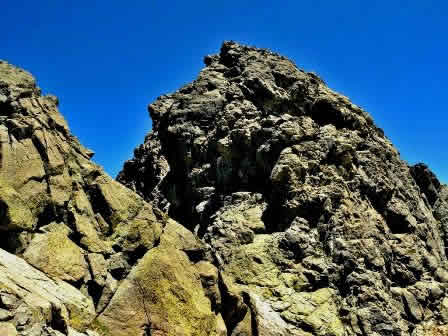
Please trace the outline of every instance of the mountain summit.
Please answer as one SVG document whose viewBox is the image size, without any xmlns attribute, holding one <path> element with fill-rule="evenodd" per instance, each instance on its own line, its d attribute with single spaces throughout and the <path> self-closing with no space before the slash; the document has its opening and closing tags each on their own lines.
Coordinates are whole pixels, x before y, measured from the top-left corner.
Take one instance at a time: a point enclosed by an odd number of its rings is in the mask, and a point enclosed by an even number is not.
<svg viewBox="0 0 448 336">
<path fill-rule="evenodd" d="M 43 96 L 31 74 L 0 60 L 0 336 L 261 336 L 448 335 L 448 190 L 424 164 L 409 166 L 366 112 L 329 88 L 317 75 L 303 71 L 287 58 L 266 50 L 224 41 L 219 54 L 204 57 L 205 67 L 195 81 L 170 94 L 161 96 L 148 107 L 154 127 L 114 181 L 92 161 L 93 152 L 83 147 L 70 131 L 58 108 L 58 99 L 51 95 Z"/>
<path fill-rule="evenodd" d="M 448 245 L 447 226 L 447 189 L 423 164 L 410 168 L 368 114 L 345 97 L 329 89 L 317 75 L 303 71 L 286 58 L 266 50 L 249 47 L 232 42 L 224 42 L 219 54 L 205 57 L 205 66 L 196 80 L 172 94 L 161 96 L 148 107 L 154 126 L 142 145 L 136 148 L 134 158 L 126 162 L 118 180 L 134 190 L 192 231 L 209 246 L 213 262 L 223 275 L 232 281 L 249 308 L 247 313 L 230 312 L 224 303 L 222 308 L 229 335 L 421 335 L 434 326 L 448 322 L 447 309 L 448 299 L 444 299 L 447 277 L 445 249 Z"/>
</svg>

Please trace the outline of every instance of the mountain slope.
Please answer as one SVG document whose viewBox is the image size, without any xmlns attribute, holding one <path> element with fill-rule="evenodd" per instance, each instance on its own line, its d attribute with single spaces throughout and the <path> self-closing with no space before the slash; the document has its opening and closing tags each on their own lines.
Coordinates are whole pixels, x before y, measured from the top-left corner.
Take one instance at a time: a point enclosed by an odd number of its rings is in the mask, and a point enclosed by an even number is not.
<svg viewBox="0 0 448 336">
<path fill-rule="evenodd" d="M 170 94 L 161 96 L 149 106 L 153 129 L 134 153 L 134 158 L 126 162 L 118 180 L 158 207 L 197 235 L 210 248 L 210 258 L 231 290 L 230 297 L 223 296 L 222 313 L 229 335 L 434 335 L 448 333 L 447 262 L 445 251 L 447 246 L 447 190 L 425 166 L 409 167 L 369 115 L 345 97 L 330 90 L 318 76 L 299 69 L 288 59 L 266 50 L 225 42 L 219 54 L 205 57 L 206 66 L 195 81 Z M 238 296 L 248 308 L 242 310 L 234 303 Z"/>
<path fill-rule="evenodd" d="M 112 179 L 90 160 L 93 153 L 85 148 L 71 134 L 65 121 L 57 109 L 57 99 L 53 96 L 42 96 L 30 74 L 5 62 L 0 62 L 0 314 L 0 335 L 46 336 L 111 335 L 179 335 L 178 329 L 192 330 L 191 335 L 223 335 L 225 328 L 221 315 L 212 309 L 212 299 L 217 287 L 217 270 L 205 260 L 204 245 L 188 231 L 153 207 L 136 194 Z"/>
</svg>

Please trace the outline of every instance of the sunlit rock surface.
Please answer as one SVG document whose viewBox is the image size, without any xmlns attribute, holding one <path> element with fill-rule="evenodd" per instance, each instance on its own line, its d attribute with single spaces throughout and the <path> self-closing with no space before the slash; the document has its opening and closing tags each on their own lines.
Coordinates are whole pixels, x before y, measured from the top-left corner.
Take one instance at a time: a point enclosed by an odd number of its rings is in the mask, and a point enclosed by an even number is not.
<svg viewBox="0 0 448 336">
<path fill-rule="evenodd" d="M 190 232 L 147 203 L 138 195 L 112 179 L 90 160 L 93 153 L 85 148 L 72 136 L 64 119 L 58 111 L 58 100 L 53 96 L 42 96 L 31 74 L 0 61 L 0 331 L 0 335 L 46 336 L 145 335 L 179 335 L 179 330 L 189 327 L 192 335 L 226 335 L 225 325 L 219 312 L 212 310 L 212 302 L 207 295 L 210 289 L 203 284 L 196 263 L 206 263 L 204 254 L 190 260 L 188 249 L 194 247 L 193 251 L 202 251 L 205 245 Z M 184 237 L 186 247 L 180 244 L 179 236 Z M 142 288 L 149 295 L 137 295 Z M 217 274 L 216 268 L 209 263 L 209 268 Z"/>
</svg>

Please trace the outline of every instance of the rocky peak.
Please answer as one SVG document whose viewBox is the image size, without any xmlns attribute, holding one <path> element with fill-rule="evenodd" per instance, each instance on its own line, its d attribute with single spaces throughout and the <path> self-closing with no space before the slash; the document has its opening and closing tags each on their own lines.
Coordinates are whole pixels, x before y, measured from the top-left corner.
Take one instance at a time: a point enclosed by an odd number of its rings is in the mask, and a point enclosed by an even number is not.
<svg viewBox="0 0 448 336">
<path fill-rule="evenodd" d="M 36 97 L 40 95 L 41 91 L 36 85 L 35 81 L 32 75 L 26 71 L 22 69 L 13 66 L 7 63 L 6 61 L 0 60 L 0 67 L 1 85 L 0 83 L 2 89 L 1 93 L 3 96 L 1 98 L 3 102 L 9 101 L 10 102 L 14 102 L 20 98 L 31 97 Z"/>
<path fill-rule="evenodd" d="M 221 190 L 260 190 L 270 187 L 270 176 L 274 162 L 282 150 L 306 139 L 313 140 L 319 131 L 327 133 L 328 145 L 338 151 L 331 132 L 351 133 L 358 136 L 358 143 L 364 136 L 377 137 L 394 150 L 388 141 L 374 125 L 369 115 L 353 104 L 347 98 L 330 91 L 317 76 L 299 69 L 288 59 L 266 50 L 247 47 L 231 42 L 224 42 L 219 55 L 205 56 L 206 68 L 201 71 L 197 80 L 185 86 L 173 94 L 162 96 L 148 106 L 153 122 L 153 138 L 161 143 L 162 154 L 172 169 L 165 181 L 172 185 L 172 180 L 178 180 L 176 194 L 166 190 L 163 194 L 185 198 L 182 202 L 172 199 L 160 200 L 162 209 L 169 203 L 171 214 L 177 218 L 176 211 L 184 218 L 193 215 L 194 207 L 205 199 L 200 193 L 210 193 L 210 187 Z M 144 169 L 144 165 L 134 164 L 149 152 L 143 146 L 152 146 L 152 141 L 145 141 L 145 145 L 136 149 L 135 159 L 126 163 L 124 170 L 118 179 L 128 185 L 134 185 L 134 189 L 149 199 L 157 198 L 154 188 L 160 181 L 159 175 L 167 173 L 167 167 L 163 162 L 152 169 L 131 173 L 132 169 Z M 215 163 L 218 156 L 224 158 L 219 162 L 220 168 L 207 166 Z M 194 187 L 194 193 L 189 184 L 203 184 Z M 144 174 L 155 174 L 158 176 L 148 176 Z"/>
<path fill-rule="evenodd" d="M 0 335 L 17 336 L 181 336 L 239 336 L 448 335 L 448 268 L 446 254 L 448 243 L 448 187 L 441 184 L 425 164 L 409 167 L 368 114 L 345 97 L 329 89 L 319 77 L 297 68 L 294 63 L 276 53 L 225 41 L 219 54 L 204 57 L 205 66 L 196 80 L 173 93 L 160 97 L 148 107 L 155 126 L 122 169 L 116 182 L 91 160 L 93 152 L 83 147 L 71 133 L 58 108 L 57 97 L 42 95 L 31 74 L 2 61 L 0 70 Z"/>
<path fill-rule="evenodd" d="M 400 157 L 398 152 L 368 114 L 345 97 L 329 89 L 317 75 L 303 71 L 288 59 L 272 52 L 225 41 L 219 54 L 204 57 L 205 67 L 194 81 L 171 94 L 161 96 L 149 106 L 153 129 L 134 153 L 134 158 L 126 162 L 118 180 L 183 224 L 209 246 L 212 260 L 224 278 L 229 279 L 251 312 L 246 314 L 228 304 L 222 313 L 229 335 L 422 335 L 439 324 L 447 323 L 444 297 L 447 269 L 445 249 L 448 243 L 440 218 L 446 215 L 441 184 L 422 166 L 409 167 Z"/>
</svg>

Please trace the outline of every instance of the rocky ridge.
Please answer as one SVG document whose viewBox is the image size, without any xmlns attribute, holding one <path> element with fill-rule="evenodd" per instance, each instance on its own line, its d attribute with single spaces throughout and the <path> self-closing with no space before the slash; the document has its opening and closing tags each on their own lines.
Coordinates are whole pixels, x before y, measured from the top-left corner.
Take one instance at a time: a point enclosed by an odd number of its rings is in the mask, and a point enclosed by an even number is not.
<svg viewBox="0 0 448 336">
<path fill-rule="evenodd" d="M 425 164 L 409 167 L 367 113 L 327 87 L 317 75 L 298 69 L 290 60 L 266 50 L 225 42 L 219 54 L 205 57 L 205 67 L 194 82 L 169 95 L 162 96 L 149 106 L 154 128 L 119 175 L 117 183 L 91 161 L 93 154 L 73 136 L 58 109 L 57 97 L 42 95 L 32 75 L 0 60 L 0 309 L 0 336 L 82 336 L 213 335 L 218 336 L 319 335 L 448 335 L 448 266 L 445 259 L 448 240 L 448 186 L 441 184 Z"/>
<path fill-rule="evenodd" d="M 188 229 L 207 246 L 206 257 L 217 268 L 221 298 L 214 308 L 223 318 L 228 335 L 414 335 L 448 335 L 448 268 L 446 254 L 448 243 L 448 187 L 441 184 L 425 165 L 408 166 L 369 115 L 345 97 L 329 89 L 318 76 L 300 69 L 288 59 L 266 50 L 225 42 L 219 54 L 204 57 L 205 66 L 196 80 L 171 94 L 161 96 L 148 107 L 154 127 L 134 153 L 134 158 L 126 162 L 118 180 Z"/>
<path fill-rule="evenodd" d="M 138 195 L 106 175 L 101 168 L 90 161 L 93 153 L 82 146 L 72 134 L 59 111 L 57 98 L 51 95 L 43 96 L 30 74 L 1 60 L 0 65 L 0 321 L 0 336 L 38 336 L 205 335 L 226 335 L 225 327 L 221 314 L 212 307 L 219 301 L 217 269 L 205 259 L 205 245 L 189 231 L 146 202 Z"/>
</svg>

